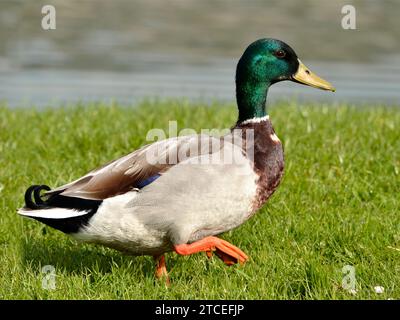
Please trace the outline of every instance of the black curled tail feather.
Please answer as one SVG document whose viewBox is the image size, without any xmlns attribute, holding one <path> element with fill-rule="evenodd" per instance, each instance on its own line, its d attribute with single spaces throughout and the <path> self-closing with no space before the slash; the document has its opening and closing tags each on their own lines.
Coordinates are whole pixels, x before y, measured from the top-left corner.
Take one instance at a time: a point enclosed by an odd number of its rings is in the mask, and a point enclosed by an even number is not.
<svg viewBox="0 0 400 320">
<path fill-rule="evenodd" d="M 98 208 L 102 202 L 102 200 L 93 200 L 74 197 L 60 195 L 61 191 L 58 193 L 54 193 L 49 196 L 43 196 L 48 198 L 44 200 L 41 194 L 42 190 L 49 191 L 52 189 L 46 185 L 32 185 L 26 190 L 25 195 L 25 204 L 26 208 L 34 210 L 43 209 L 48 209 L 56 207 L 77 210 L 79 211 L 96 212 Z"/>
<path fill-rule="evenodd" d="M 30 217 L 61 231 L 67 233 L 74 233 L 79 231 L 83 226 L 87 225 L 89 220 L 97 211 L 103 200 L 93 200 L 67 196 L 60 195 L 61 191 L 58 193 L 53 193 L 50 195 L 41 195 L 42 190 L 48 191 L 52 189 L 45 185 L 33 185 L 27 189 L 25 193 L 25 207 L 32 210 L 55 209 L 59 208 L 70 209 L 74 211 L 83 211 L 82 215 L 63 218 L 54 218 L 35 216 Z"/>
<path fill-rule="evenodd" d="M 25 195 L 25 205 L 27 208 L 35 210 L 36 209 L 44 209 L 49 207 L 46 202 L 42 198 L 41 194 L 40 194 L 42 190 L 48 191 L 51 190 L 49 186 L 45 185 L 32 185 L 26 190 Z M 34 202 L 32 199 L 32 194 L 33 196 Z"/>
<path fill-rule="evenodd" d="M 39 205 L 45 205 L 45 203 L 42 198 L 40 193 L 42 190 L 49 191 L 52 189 L 48 186 L 46 185 L 42 185 L 34 189 L 34 199 L 36 204 Z"/>
</svg>

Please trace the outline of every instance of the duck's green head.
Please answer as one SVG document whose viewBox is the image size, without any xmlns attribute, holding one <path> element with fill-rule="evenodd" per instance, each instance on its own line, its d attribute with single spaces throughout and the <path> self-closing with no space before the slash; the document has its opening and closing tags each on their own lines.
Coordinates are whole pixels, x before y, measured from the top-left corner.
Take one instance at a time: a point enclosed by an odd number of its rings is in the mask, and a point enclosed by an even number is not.
<svg viewBox="0 0 400 320">
<path fill-rule="evenodd" d="M 280 81 L 288 80 L 300 83 L 325 90 L 333 91 L 335 90 L 330 83 L 320 78 L 309 70 L 298 58 L 293 49 L 285 43 L 279 40 L 273 39 L 260 39 L 249 45 L 238 62 L 236 73 L 236 93 L 239 112 L 239 121 L 243 121 L 255 117 L 262 117 L 266 115 L 265 105 L 268 88 L 273 84 Z"/>
</svg>

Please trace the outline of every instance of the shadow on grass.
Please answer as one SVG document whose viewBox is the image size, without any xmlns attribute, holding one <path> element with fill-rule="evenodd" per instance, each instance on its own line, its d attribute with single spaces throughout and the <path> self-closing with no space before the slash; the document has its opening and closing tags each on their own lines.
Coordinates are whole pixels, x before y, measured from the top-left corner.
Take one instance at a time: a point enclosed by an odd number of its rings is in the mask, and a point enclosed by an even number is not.
<svg viewBox="0 0 400 320">
<path fill-rule="evenodd" d="M 95 271 L 104 275 L 112 272 L 112 268 L 123 268 L 121 267 L 131 268 L 133 272 L 141 272 L 145 275 L 154 274 L 154 264 L 152 260 L 139 257 L 124 255 L 116 251 L 110 249 L 106 249 L 95 245 L 86 245 L 76 244 L 72 242 L 65 242 L 59 243 L 52 241 L 31 238 L 27 241 L 21 241 L 22 264 L 27 267 L 37 266 L 41 268 L 46 265 L 50 265 L 69 274 L 81 274 Z"/>
</svg>

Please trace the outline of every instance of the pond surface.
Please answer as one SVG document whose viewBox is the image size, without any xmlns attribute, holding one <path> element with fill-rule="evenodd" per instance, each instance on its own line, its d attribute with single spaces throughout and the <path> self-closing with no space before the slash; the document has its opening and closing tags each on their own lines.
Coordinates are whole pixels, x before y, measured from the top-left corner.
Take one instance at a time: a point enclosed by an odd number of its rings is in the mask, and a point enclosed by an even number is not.
<svg viewBox="0 0 400 320">
<path fill-rule="evenodd" d="M 5 72 L 0 74 L 0 97 L 11 106 L 55 106 L 68 103 L 101 101 L 108 102 L 114 101 L 124 104 L 131 104 L 147 98 L 186 98 L 193 100 L 211 101 L 216 100 L 233 101 L 235 92 L 234 80 L 236 60 L 230 60 L 215 61 L 198 66 L 182 63 L 178 59 L 175 61 L 169 57 L 163 61 L 159 56 L 155 61 L 137 59 L 136 63 L 142 64 L 140 70 L 127 72 L 63 70 L 53 69 L 34 69 Z M 335 93 L 327 92 L 288 82 L 283 82 L 273 85 L 269 92 L 269 101 L 280 99 L 296 99 L 306 101 L 319 100 L 329 102 L 336 102 L 400 104 L 400 61 L 394 57 L 392 61 L 370 64 L 314 62 L 305 62 L 311 70 L 333 83 L 337 90 Z"/>
</svg>

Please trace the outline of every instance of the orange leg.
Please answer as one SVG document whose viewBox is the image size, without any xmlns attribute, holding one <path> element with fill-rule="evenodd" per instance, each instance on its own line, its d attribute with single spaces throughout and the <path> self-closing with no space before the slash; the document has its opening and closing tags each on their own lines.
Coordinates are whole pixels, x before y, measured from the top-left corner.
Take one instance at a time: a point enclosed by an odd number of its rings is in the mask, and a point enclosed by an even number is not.
<svg viewBox="0 0 400 320">
<path fill-rule="evenodd" d="M 156 270 L 155 274 L 156 278 L 160 279 L 165 277 L 166 281 L 166 283 L 169 287 L 170 283 L 170 281 L 168 273 L 166 268 L 165 257 L 164 255 L 159 255 L 161 256 L 155 256 L 154 258 L 156 261 Z"/>
<path fill-rule="evenodd" d="M 205 252 L 210 259 L 212 255 L 213 250 L 219 258 L 223 260 L 225 264 L 230 265 L 234 264 L 238 262 L 242 264 L 246 262 L 248 259 L 247 255 L 237 247 L 224 240 L 220 239 L 216 237 L 211 236 L 203 239 L 190 244 L 182 244 L 174 246 L 175 252 L 181 255 L 188 255 L 199 252 Z"/>
</svg>

